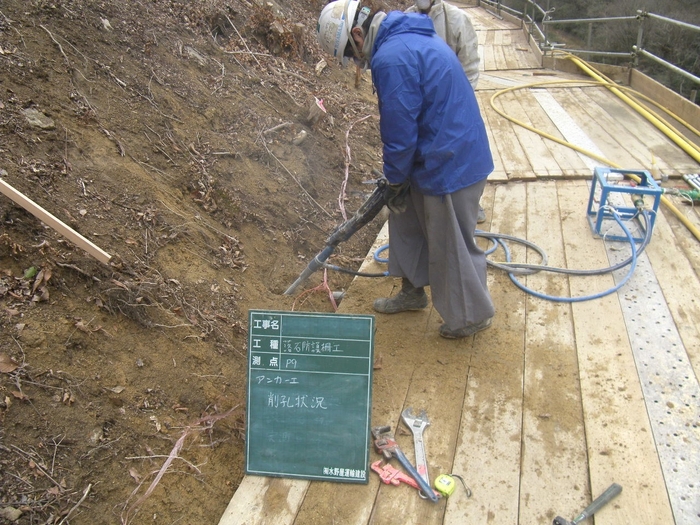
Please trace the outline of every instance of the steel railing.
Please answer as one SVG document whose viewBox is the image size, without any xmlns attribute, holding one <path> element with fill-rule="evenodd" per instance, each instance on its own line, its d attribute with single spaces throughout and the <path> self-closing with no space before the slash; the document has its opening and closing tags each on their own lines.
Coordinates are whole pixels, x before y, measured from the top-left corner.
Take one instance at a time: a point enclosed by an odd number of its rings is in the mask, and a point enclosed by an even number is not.
<svg viewBox="0 0 700 525">
<path fill-rule="evenodd" d="M 700 77 L 653 53 L 644 47 L 646 21 L 651 19 L 683 29 L 700 32 L 700 26 L 698 26 L 642 10 L 637 10 L 636 15 L 629 16 L 555 20 L 552 16 L 556 8 L 550 6 L 551 0 L 545 0 L 544 7 L 534 0 L 523 0 L 523 12 L 503 4 L 501 0 L 477 0 L 477 4 L 484 7 L 500 18 L 504 12 L 521 21 L 527 28 L 529 36 L 535 41 L 544 54 L 565 48 L 567 52 L 587 58 L 594 56 L 629 59 L 634 67 L 638 67 L 640 58 L 644 58 L 669 70 L 693 82 L 696 86 L 700 85 Z M 593 28 L 600 24 L 626 22 L 637 21 L 636 43 L 629 52 L 594 49 Z M 584 25 L 588 26 L 585 50 L 568 48 L 566 43 L 551 42 L 549 29 L 555 26 L 572 25 Z M 694 102 L 697 89 L 691 89 L 689 98 Z"/>
</svg>

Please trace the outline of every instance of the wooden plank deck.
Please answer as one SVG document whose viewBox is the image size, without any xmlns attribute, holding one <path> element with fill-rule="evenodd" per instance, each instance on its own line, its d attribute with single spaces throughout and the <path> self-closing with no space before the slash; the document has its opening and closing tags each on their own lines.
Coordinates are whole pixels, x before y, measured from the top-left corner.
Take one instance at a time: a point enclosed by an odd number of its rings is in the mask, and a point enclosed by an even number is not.
<svg viewBox="0 0 700 525">
<path fill-rule="evenodd" d="M 430 473 L 460 473 L 473 492 L 470 498 L 459 486 L 454 495 L 435 504 L 419 498 L 413 488 L 383 485 L 373 473 L 367 486 L 246 476 L 219 524 L 291 524 L 546 524 L 558 515 L 571 519 L 614 481 L 622 485 L 624 492 L 595 516 L 596 525 L 632 523 L 685 525 L 700 523 L 700 405 L 697 392 L 700 373 L 700 242 L 664 207 L 658 212 L 651 244 L 640 258 L 639 269 L 621 291 L 587 302 L 548 301 L 519 290 L 504 271 L 489 269 L 489 285 L 497 310 L 492 328 L 466 340 L 450 341 L 437 336 L 440 317 L 433 309 L 390 316 L 378 315 L 374 349 L 382 364 L 374 374 L 372 424 L 400 427 L 400 412 L 406 407 L 441 408 L 425 435 Z M 486 64 L 476 93 L 485 118 L 496 166 L 481 201 L 489 219 L 484 229 L 529 240 L 545 250 L 551 266 L 580 269 L 607 268 L 626 248 L 626 243 L 609 244 L 592 234 L 586 215 L 592 167 L 601 163 L 504 119 L 491 108 L 491 97 L 506 87 L 524 85 L 528 87 L 497 96 L 494 104 L 511 116 L 560 139 L 574 137 L 627 169 L 651 169 L 651 152 L 674 186 L 681 174 L 700 171 L 698 164 L 603 87 L 584 85 L 585 77 L 549 71 L 533 76 L 538 65 L 513 70 L 514 56 L 522 65 L 521 30 L 477 8 L 468 8 L 484 49 Z M 621 275 L 572 276 L 540 273 L 519 278 L 526 285 L 548 295 L 581 296 L 611 288 Z M 356 278 L 340 305 L 340 312 L 370 314 L 373 298 L 394 293 L 398 280 Z M 538 255 L 518 244 L 510 246 L 514 261 L 538 263 Z M 700 223 L 698 210 L 669 197 L 697 228 Z M 397 432 L 397 442 L 412 460 L 413 446 L 410 434 Z M 653 367 L 669 354 L 678 362 L 684 377 L 674 377 L 676 365 Z M 534 82 L 556 79 L 580 81 L 573 84 L 531 87 Z M 400 378 L 391 373 L 399 363 L 411 371 Z M 389 242 L 386 226 L 372 249 Z M 369 257 L 363 268 L 372 271 L 384 270 Z M 666 375 L 678 383 L 669 386 Z M 490 258 L 503 259 L 501 251 Z"/>
</svg>

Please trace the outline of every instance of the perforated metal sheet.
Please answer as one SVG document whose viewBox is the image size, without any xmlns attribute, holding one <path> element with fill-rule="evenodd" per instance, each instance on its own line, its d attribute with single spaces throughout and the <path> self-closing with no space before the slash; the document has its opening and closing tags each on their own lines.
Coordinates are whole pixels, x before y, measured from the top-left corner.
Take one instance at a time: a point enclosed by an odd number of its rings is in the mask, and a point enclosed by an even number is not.
<svg viewBox="0 0 700 525">
<path fill-rule="evenodd" d="M 638 260 L 637 268 L 631 280 L 618 292 L 643 393 L 676 524 L 700 524 L 700 387 L 661 290 L 646 255 L 642 255 Z M 612 263 L 619 262 L 625 258 L 625 253 L 608 247 L 607 253 Z M 621 272 L 615 279 L 623 277 Z"/>
</svg>

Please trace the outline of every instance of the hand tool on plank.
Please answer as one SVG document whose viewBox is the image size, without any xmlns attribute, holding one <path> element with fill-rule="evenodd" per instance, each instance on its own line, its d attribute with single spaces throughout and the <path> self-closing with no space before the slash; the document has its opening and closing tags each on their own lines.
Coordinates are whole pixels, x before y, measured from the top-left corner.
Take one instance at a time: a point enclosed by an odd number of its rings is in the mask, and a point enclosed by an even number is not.
<svg viewBox="0 0 700 525">
<path fill-rule="evenodd" d="M 448 497 L 453 494 L 456 486 L 454 479 L 459 479 L 463 486 L 467 497 L 470 498 L 472 494 L 471 489 L 466 484 L 463 478 L 456 474 L 441 474 L 435 479 L 434 486 L 436 491 L 440 493 L 444 497 Z"/>
<path fill-rule="evenodd" d="M 425 410 L 421 410 L 417 415 L 413 414 L 413 408 L 409 407 L 402 412 L 402 419 L 412 432 L 414 441 L 416 469 L 419 474 L 425 481 L 429 487 L 430 484 L 423 435 L 423 431 L 430 423 Z"/>
<path fill-rule="evenodd" d="M 421 490 L 417 482 L 411 477 L 405 474 L 388 463 L 382 464 L 382 460 L 379 460 L 371 464 L 371 469 L 377 473 L 384 484 L 391 484 L 397 486 L 401 483 L 404 483 L 416 489 Z M 437 491 L 435 491 L 437 496 Z"/>
<path fill-rule="evenodd" d="M 613 483 L 606 491 L 597 498 L 577 516 L 571 521 L 570 521 L 558 516 L 553 521 L 553 525 L 576 525 L 580 522 L 590 517 L 608 503 L 614 498 L 621 493 L 622 489 L 620 485 Z"/>
<path fill-rule="evenodd" d="M 395 456 L 400 463 L 416 481 L 420 488 L 430 501 L 437 502 L 439 499 L 437 495 L 421 476 L 407 458 L 395 440 L 389 426 L 381 426 L 372 428 L 372 433 L 374 437 L 374 445 L 377 451 L 383 454 L 386 459 L 390 459 Z"/>
</svg>

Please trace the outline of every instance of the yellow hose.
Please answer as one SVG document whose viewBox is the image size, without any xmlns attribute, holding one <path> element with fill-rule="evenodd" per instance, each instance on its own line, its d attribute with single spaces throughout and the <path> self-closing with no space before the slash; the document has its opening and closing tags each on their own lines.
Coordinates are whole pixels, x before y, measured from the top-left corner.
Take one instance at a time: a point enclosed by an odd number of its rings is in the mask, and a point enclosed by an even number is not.
<svg viewBox="0 0 700 525">
<path fill-rule="evenodd" d="M 520 89 L 555 85 L 574 84 L 598 85 L 606 87 L 650 121 L 670 138 L 695 160 L 700 163 L 700 150 L 693 144 L 683 138 L 666 123 L 626 95 L 621 91 L 635 91 L 628 88 L 622 88 L 611 82 L 602 75 L 573 55 L 566 55 L 583 70 L 597 80 L 591 81 L 568 80 L 546 81 L 511 87 L 496 92 L 490 99 L 490 105 L 498 114 L 510 121 L 543 137 L 575 150 L 595 160 L 614 168 L 623 169 L 623 167 L 609 160 L 583 148 L 540 130 L 524 122 L 510 116 L 496 107 L 495 102 L 496 98 L 506 93 Z M 662 195 L 660 200 L 679 220 L 693 235 L 700 242 L 700 231 L 669 199 Z M 642 180 L 631 174 L 627 175 L 639 184 Z"/>
<path fill-rule="evenodd" d="M 620 91 L 615 84 L 607 83 L 607 88 L 648 120 L 693 158 L 695 161 L 700 163 L 700 151 L 697 147 L 668 126 L 649 111 L 631 98 Z M 570 60 L 573 62 L 586 73 L 593 78 L 602 81 L 600 74 L 576 56 L 569 56 Z"/>
</svg>

